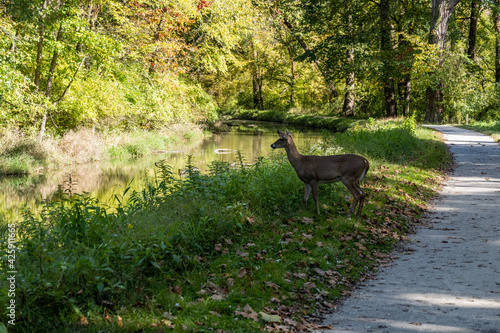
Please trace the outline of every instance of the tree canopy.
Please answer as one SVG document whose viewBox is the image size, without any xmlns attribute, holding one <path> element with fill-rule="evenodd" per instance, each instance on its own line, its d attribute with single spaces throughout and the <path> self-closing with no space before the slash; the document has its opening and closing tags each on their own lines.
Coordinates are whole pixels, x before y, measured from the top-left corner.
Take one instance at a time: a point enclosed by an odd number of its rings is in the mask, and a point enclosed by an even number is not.
<svg viewBox="0 0 500 333">
<path fill-rule="evenodd" d="M 432 2 L 417 0 L 340 1 L 332 0 L 142 0 L 128 1 L 106 0 L 5 0 L 0 2 L 0 128 L 14 127 L 43 134 L 45 129 L 57 133 L 79 126 L 102 127 L 111 126 L 151 128 L 169 122 L 210 122 L 217 118 L 217 110 L 251 108 L 365 117 L 397 116 L 414 114 L 418 119 L 433 122 L 462 120 L 467 115 L 480 119 L 500 119 L 500 107 L 497 96 L 500 77 L 500 0 L 437 0 Z"/>
</svg>

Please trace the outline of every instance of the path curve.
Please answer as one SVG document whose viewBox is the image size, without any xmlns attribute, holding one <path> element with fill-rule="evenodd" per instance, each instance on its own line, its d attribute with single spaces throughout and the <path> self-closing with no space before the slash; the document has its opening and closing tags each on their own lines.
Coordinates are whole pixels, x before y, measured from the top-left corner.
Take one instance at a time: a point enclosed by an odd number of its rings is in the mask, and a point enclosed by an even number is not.
<svg viewBox="0 0 500 333">
<path fill-rule="evenodd" d="M 411 238 L 405 249 L 391 265 L 380 270 L 375 279 L 366 282 L 366 287 L 353 291 L 353 296 L 345 300 L 336 311 L 326 318 L 324 324 L 332 326 L 333 330 L 319 330 L 315 332 L 361 332 L 391 332 L 404 333 L 427 332 L 467 332 L 500 333 L 500 146 L 489 136 L 451 126 L 430 126 L 442 132 L 446 143 L 454 157 L 455 169 L 446 182 L 423 224 Z"/>
</svg>

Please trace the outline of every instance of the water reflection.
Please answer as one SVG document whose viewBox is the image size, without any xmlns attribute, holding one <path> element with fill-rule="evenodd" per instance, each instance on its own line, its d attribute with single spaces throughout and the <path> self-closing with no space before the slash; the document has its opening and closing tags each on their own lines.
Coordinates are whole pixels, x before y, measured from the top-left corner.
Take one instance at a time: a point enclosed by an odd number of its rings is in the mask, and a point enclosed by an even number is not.
<svg viewBox="0 0 500 333">
<path fill-rule="evenodd" d="M 158 154 L 138 159 L 104 161 L 90 164 L 69 166 L 62 170 L 41 175 L 22 177 L 0 177 L 0 219 L 9 220 L 18 219 L 24 208 L 33 209 L 40 206 L 43 201 L 52 199 L 58 190 L 74 193 L 88 192 L 101 201 L 112 206 L 112 199 L 115 194 L 122 194 L 129 185 L 135 189 L 140 189 L 146 179 L 151 179 L 155 174 L 155 163 L 164 159 L 176 174 L 184 169 L 189 155 L 192 155 L 193 164 L 203 173 L 208 171 L 210 164 L 214 161 L 219 161 L 231 163 L 236 162 L 237 151 L 241 151 L 246 163 L 253 163 L 258 157 L 268 155 L 271 151 L 270 144 L 277 139 L 276 129 L 282 125 L 257 125 L 243 122 L 238 126 L 231 126 L 231 131 L 216 133 L 193 145 L 178 148 L 174 151 L 162 151 Z M 293 135 L 299 150 L 311 141 L 317 141 L 320 137 L 319 133 L 299 131 L 295 129 Z"/>
</svg>

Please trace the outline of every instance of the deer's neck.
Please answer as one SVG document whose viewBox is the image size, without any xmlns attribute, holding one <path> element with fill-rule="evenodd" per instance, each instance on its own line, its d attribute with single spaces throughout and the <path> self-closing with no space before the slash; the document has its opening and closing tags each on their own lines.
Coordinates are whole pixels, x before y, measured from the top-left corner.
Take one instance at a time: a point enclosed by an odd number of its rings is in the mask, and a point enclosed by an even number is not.
<svg viewBox="0 0 500 333">
<path fill-rule="evenodd" d="M 285 148 L 285 149 L 290 163 L 296 168 L 298 167 L 298 163 L 299 164 L 302 157 L 302 155 L 298 153 L 297 149 L 293 141 Z"/>
</svg>

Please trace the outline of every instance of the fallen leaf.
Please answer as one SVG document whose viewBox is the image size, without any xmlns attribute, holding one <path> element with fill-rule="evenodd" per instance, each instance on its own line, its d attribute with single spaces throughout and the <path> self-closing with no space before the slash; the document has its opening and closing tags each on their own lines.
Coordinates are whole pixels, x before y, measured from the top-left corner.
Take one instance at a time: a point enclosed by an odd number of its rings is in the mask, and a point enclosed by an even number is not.
<svg viewBox="0 0 500 333">
<path fill-rule="evenodd" d="M 302 279 L 304 279 L 308 276 L 304 273 L 293 273 L 292 275 L 295 277 Z"/>
<path fill-rule="evenodd" d="M 182 287 L 178 285 L 176 285 L 172 290 L 173 293 L 179 295 L 183 294 L 182 293 Z"/>
<path fill-rule="evenodd" d="M 313 219 L 312 218 L 304 217 L 302 219 L 302 223 L 307 224 L 311 224 L 313 223 Z"/>
<path fill-rule="evenodd" d="M 112 320 L 108 313 L 107 309 L 105 309 L 103 316 L 103 317 L 106 321 L 111 322 Z"/>
<path fill-rule="evenodd" d="M 316 286 L 314 282 L 306 282 L 303 286 L 306 290 L 310 290 L 314 288 L 316 288 Z"/>
<path fill-rule="evenodd" d="M 211 300 L 220 301 L 225 299 L 226 297 L 224 295 L 220 294 L 215 294 L 210 297 Z"/>
<path fill-rule="evenodd" d="M 207 293 L 207 290 L 203 289 L 199 290 L 201 291 L 195 292 L 199 295 L 203 295 Z"/>
<path fill-rule="evenodd" d="M 215 311 L 209 311 L 209 313 L 217 317 L 221 317 L 221 314 Z"/>
<path fill-rule="evenodd" d="M 80 325 L 84 326 L 88 326 L 89 324 L 89 323 L 86 317 L 82 316 L 80 319 Z"/>
<path fill-rule="evenodd" d="M 211 281 L 207 281 L 204 286 L 205 287 L 207 287 L 213 289 L 217 289 L 220 287 Z"/>
<path fill-rule="evenodd" d="M 245 276 L 246 274 L 246 270 L 243 266 L 242 268 L 240 268 L 238 275 L 239 278 L 241 278 Z"/>
<path fill-rule="evenodd" d="M 119 327 L 123 327 L 123 323 L 122 318 L 123 317 L 117 316 L 118 321 L 118 325 Z"/>
<path fill-rule="evenodd" d="M 286 318 L 282 321 L 286 324 L 290 326 L 296 327 L 300 324 L 299 323 L 291 319 Z"/>
<path fill-rule="evenodd" d="M 276 284 L 272 282 L 265 282 L 265 285 L 269 287 L 272 287 L 275 291 L 279 291 L 278 290 L 280 287 Z"/>
<path fill-rule="evenodd" d="M 281 317 L 278 315 L 271 315 L 261 311 L 259 313 L 262 317 L 263 320 L 267 322 L 273 322 L 280 323 L 281 321 Z"/>
<path fill-rule="evenodd" d="M 248 318 L 252 319 L 257 322 L 258 322 L 258 314 L 251 308 L 249 304 L 245 304 L 247 305 L 243 308 L 243 311 L 239 311 L 237 310 L 235 311 L 235 315 L 240 315 L 244 317 L 244 318 Z"/>
<path fill-rule="evenodd" d="M 217 252 L 220 252 L 222 249 L 222 244 L 215 244 L 215 245 L 214 247 Z"/>
<path fill-rule="evenodd" d="M 305 254 L 310 254 L 311 253 L 310 250 L 309 250 L 304 247 L 303 247 L 299 249 L 301 251 L 307 253 Z"/>
<path fill-rule="evenodd" d="M 174 326 L 173 324 L 170 320 L 162 319 L 160 322 L 160 324 L 167 326 L 169 328 L 175 328 L 175 324 Z"/>
<path fill-rule="evenodd" d="M 249 253 L 247 252 L 243 252 L 239 250 L 236 250 L 236 254 L 242 257 L 248 257 Z"/>
<path fill-rule="evenodd" d="M 255 221 L 256 220 L 255 217 L 247 217 L 247 221 L 251 224 L 253 224 Z"/>
</svg>

